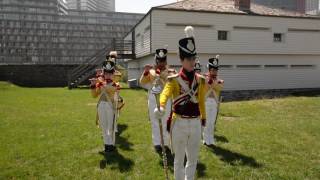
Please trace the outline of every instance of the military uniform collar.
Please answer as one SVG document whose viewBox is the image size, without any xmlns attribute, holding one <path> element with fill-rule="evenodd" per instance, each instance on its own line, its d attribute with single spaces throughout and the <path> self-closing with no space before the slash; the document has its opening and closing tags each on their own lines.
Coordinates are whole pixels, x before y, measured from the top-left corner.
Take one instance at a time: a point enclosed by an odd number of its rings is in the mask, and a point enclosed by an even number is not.
<svg viewBox="0 0 320 180">
<path fill-rule="evenodd" d="M 191 74 L 192 73 L 193 74 L 193 76 L 191 75 L 193 77 L 188 77 L 187 73 L 188 73 L 185 69 L 181 68 L 179 74 L 183 80 L 187 81 L 191 84 L 194 78 L 195 74 L 195 71 L 189 73 Z"/>
</svg>

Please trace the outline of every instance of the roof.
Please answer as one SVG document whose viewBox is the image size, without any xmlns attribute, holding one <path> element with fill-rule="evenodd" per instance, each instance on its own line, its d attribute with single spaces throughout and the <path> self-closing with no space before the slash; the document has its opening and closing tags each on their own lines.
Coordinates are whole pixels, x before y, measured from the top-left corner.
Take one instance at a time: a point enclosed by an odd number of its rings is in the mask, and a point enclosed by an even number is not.
<svg viewBox="0 0 320 180">
<path fill-rule="evenodd" d="M 287 10 L 283 9 L 277 9 L 257 4 L 251 2 L 251 7 L 250 11 L 242 11 L 235 7 L 235 3 L 234 0 L 184 0 L 178 2 L 160 6 L 154 7 L 156 9 L 168 9 L 172 10 L 193 11 L 199 11 L 208 12 L 223 13 L 234 14 L 253 15 L 272 16 L 287 17 L 291 17 L 312 18 L 320 18 L 319 16 L 306 15 L 306 14 L 294 11 Z"/>
</svg>

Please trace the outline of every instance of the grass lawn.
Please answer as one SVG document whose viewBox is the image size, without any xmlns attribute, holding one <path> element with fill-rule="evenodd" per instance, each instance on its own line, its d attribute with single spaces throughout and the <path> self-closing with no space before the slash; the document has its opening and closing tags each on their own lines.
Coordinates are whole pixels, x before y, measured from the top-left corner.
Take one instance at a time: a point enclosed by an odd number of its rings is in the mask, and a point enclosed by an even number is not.
<svg viewBox="0 0 320 180">
<path fill-rule="evenodd" d="M 146 92 L 142 90 L 135 90 L 123 89 L 121 93 L 126 103 L 119 120 L 119 135 L 117 139 L 117 151 L 106 158 L 98 153 L 103 149 L 103 144 L 100 131 L 95 125 L 96 99 L 91 98 L 89 90 L 85 89 L 68 90 L 67 88 L 22 88 L 0 81 L 0 179 L 160 179 L 164 179 L 160 156 L 154 152 L 151 140 L 151 127 L 148 119 L 146 99 Z M 198 179 L 316 179 L 320 179 L 320 97 L 290 97 L 286 98 L 222 103 L 220 116 L 218 120 L 216 136 L 217 145 L 214 149 L 201 146 L 197 175 Z M 170 176 L 173 177 L 172 163 L 170 160 Z"/>
</svg>

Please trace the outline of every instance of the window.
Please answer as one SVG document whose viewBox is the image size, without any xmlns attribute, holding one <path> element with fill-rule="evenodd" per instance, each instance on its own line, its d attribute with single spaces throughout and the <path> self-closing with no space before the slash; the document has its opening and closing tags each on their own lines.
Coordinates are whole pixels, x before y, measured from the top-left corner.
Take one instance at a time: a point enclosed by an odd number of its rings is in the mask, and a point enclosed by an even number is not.
<svg viewBox="0 0 320 180">
<path fill-rule="evenodd" d="M 320 29 L 306 29 L 292 28 L 288 28 L 288 32 L 316 32 L 314 33 L 320 32 Z"/>
<path fill-rule="evenodd" d="M 47 24 L 48 23 L 41 23 L 40 26 L 40 28 L 46 29 L 48 27 Z"/>
<path fill-rule="evenodd" d="M 300 65 L 291 65 L 291 68 L 294 69 L 311 69 L 316 68 L 316 65 L 304 64 Z"/>
<path fill-rule="evenodd" d="M 258 31 L 256 30 L 261 31 L 268 31 L 272 28 L 266 27 L 259 27 L 245 26 L 234 26 L 233 28 L 236 30 L 253 30 Z"/>
<path fill-rule="evenodd" d="M 205 24 L 191 24 L 187 23 L 189 24 L 181 23 L 166 23 L 166 26 L 171 27 L 176 27 L 180 28 L 178 27 L 192 26 L 198 28 L 211 28 L 212 26 L 213 25 Z"/>
<path fill-rule="evenodd" d="M 143 47 L 144 49 L 144 35 L 142 35 L 141 38 L 141 45 L 140 43 L 142 49 Z"/>
<path fill-rule="evenodd" d="M 233 65 L 220 65 L 220 67 L 218 68 L 223 69 L 232 69 L 233 67 Z"/>
<path fill-rule="evenodd" d="M 218 31 L 218 40 L 228 40 L 228 31 Z"/>
<path fill-rule="evenodd" d="M 271 69 L 280 68 L 280 69 L 284 68 L 288 68 L 288 65 L 265 65 L 264 66 L 266 69 L 270 68 Z"/>
<path fill-rule="evenodd" d="M 274 42 L 282 42 L 283 40 L 283 34 L 279 33 L 274 33 L 274 37 L 273 38 Z"/>
<path fill-rule="evenodd" d="M 261 65 L 237 65 L 237 68 L 240 69 L 261 69 Z"/>
</svg>

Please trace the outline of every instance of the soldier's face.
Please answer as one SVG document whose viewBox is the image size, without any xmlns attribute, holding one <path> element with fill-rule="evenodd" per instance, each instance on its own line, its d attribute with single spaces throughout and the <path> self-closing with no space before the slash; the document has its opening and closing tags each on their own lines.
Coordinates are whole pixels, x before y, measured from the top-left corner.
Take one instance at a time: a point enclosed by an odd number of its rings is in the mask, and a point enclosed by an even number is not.
<svg viewBox="0 0 320 180">
<path fill-rule="evenodd" d="M 209 75 L 214 78 L 216 78 L 218 74 L 218 71 L 216 69 L 212 68 L 210 68 L 209 71 Z"/>
<path fill-rule="evenodd" d="M 96 76 L 100 76 L 103 75 L 103 70 L 102 69 L 98 69 L 96 72 Z"/>
<path fill-rule="evenodd" d="M 165 69 L 166 65 L 167 65 L 167 61 L 157 61 L 157 68 L 161 69 L 161 70 Z"/>
<path fill-rule="evenodd" d="M 185 58 L 180 62 L 182 63 L 182 67 L 186 70 L 190 72 L 194 70 L 196 57 L 187 57 L 189 58 Z"/>
<path fill-rule="evenodd" d="M 201 70 L 195 70 L 195 72 L 201 74 Z"/>
<path fill-rule="evenodd" d="M 111 73 L 105 72 L 104 74 L 104 78 L 107 79 L 113 79 L 113 73 Z"/>
</svg>

